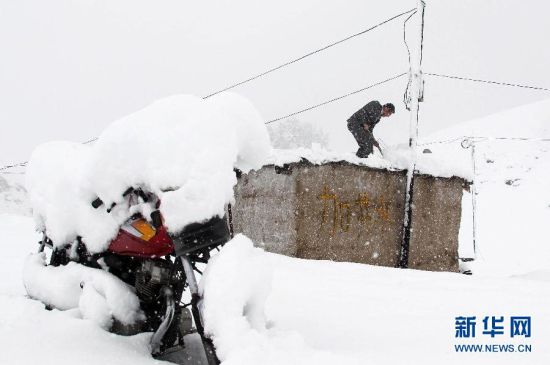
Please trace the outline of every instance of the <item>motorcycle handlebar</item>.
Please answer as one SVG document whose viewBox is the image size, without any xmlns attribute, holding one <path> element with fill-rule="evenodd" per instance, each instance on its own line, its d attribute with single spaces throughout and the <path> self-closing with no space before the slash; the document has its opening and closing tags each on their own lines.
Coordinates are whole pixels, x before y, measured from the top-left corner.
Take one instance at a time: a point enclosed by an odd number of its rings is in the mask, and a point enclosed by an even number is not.
<svg viewBox="0 0 550 365">
<path fill-rule="evenodd" d="M 102 200 L 98 197 L 98 198 L 94 200 L 91 204 L 94 209 L 98 209 L 100 206 L 104 204 Z"/>
<path fill-rule="evenodd" d="M 99 197 L 94 200 L 91 204 L 94 209 L 97 209 L 105 203 L 103 202 Z M 125 197 L 134 191 L 134 187 L 129 187 L 121 196 Z M 117 204 L 113 202 L 109 208 L 108 207 L 107 211 L 109 214 L 116 205 Z M 142 193 L 145 197 L 145 195 L 141 189 L 138 190 L 141 191 L 140 197 Z M 147 198 L 146 197 L 144 198 L 142 197 L 146 202 Z"/>
</svg>

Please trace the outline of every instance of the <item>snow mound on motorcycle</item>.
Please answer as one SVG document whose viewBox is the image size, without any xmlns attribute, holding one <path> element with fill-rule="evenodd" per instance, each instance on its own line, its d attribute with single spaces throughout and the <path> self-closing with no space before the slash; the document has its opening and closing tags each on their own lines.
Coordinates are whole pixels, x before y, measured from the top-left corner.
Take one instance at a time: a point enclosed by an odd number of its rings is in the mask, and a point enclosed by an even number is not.
<svg viewBox="0 0 550 365">
<path fill-rule="evenodd" d="M 39 146 L 33 153 L 27 167 L 27 186 L 38 231 L 45 231 L 56 246 L 70 244 L 79 235 L 91 253 L 104 252 L 117 233 L 121 224 L 137 211 L 147 217 L 153 208 L 144 203 L 130 209 L 122 196 L 129 187 L 140 188 L 157 196 L 162 202 L 160 209 L 169 231 L 176 233 L 191 223 L 204 221 L 216 215 L 224 215 L 224 205 L 233 200 L 233 187 L 236 182 L 234 167 L 244 171 L 261 167 L 270 152 L 269 136 L 260 114 L 246 98 L 232 93 L 222 93 L 205 100 L 189 95 L 177 95 L 159 100 L 139 111 L 113 122 L 100 136 L 93 146 L 64 142 L 52 142 Z M 90 205 L 98 196 L 105 204 L 96 210 Z M 117 204 L 110 213 L 105 212 L 113 203 Z"/>
<path fill-rule="evenodd" d="M 58 267 L 46 266 L 46 253 L 30 254 L 26 261 L 23 273 L 23 281 L 28 294 L 33 298 L 37 299 L 51 307 L 61 310 L 66 310 L 78 308 L 81 317 L 95 322 L 105 329 L 111 328 L 113 318 L 125 325 L 133 324 L 144 319 L 144 315 L 140 309 L 139 300 L 129 286 L 113 275 L 101 270 L 90 268 L 74 263 Z"/>
<path fill-rule="evenodd" d="M 223 364 L 255 365 L 260 364 L 333 364 L 338 363 L 331 354 L 311 348 L 300 334 L 278 329 L 275 323 L 266 321 L 265 305 L 272 288 L 273 269 L 270 255 L 262 250 L 254 247 L 252 241 L 244 235 L 237 235 L 224 246 L 222 250 L 211 259 L 205 271 L 200 284 L 200 289 L 204 297 L 202 311 L 206 332 L 213 339 L 217 355 Z"/>
</svg>

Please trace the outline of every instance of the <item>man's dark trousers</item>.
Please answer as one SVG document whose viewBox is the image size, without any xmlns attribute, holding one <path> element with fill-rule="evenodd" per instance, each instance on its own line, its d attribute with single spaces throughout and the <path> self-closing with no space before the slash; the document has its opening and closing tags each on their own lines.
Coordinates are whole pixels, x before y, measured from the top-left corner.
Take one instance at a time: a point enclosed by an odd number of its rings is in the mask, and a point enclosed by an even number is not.
<svg viewBox="0 0 550 365">
<path fill-rule="evenodd" d="M 375 140 L 371 132 L 365 130 L 363 126 L 356 123 L 348 123 L 348 128 L 356 140 L 359 146 L 359 148 L 356 155 L 361 158 L 365 158 L 369 156 L 369 155 L 373 153 L 373 148 Z"/>
</svg>

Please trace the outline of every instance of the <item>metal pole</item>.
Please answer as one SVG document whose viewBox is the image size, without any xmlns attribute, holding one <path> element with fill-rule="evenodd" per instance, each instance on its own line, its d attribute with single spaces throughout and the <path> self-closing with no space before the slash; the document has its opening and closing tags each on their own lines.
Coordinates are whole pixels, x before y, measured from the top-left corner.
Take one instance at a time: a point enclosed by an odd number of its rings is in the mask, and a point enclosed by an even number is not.
<svg viewBox="0 0 550 365">
<path fill-rule="evenodd" d="M 410 134 L 409 145 L 411 149 L 411 154 L 412 158 L 411 165 L 415 163 L 418 131 L 418 122 L 419 102 L 422 98 L 423 90 L 422 92 L 423 84 L 421 67 L 422 57 L 423 23 L 425 4 L 423 0 L 417 0 L 417 9 L 416 13 L 417 17 L 417 22 L 416 26 L 417 30 L 417 43 L 412 55 L 410 69 L 410 76 L 412 79 L 410 91 L 411 93 L 410 124 Z"/>
<path fill-rule="evenodd" d="M 472 157 L 473 173 L 472 196 L 472 205 L 473 233 L 473 241 L 474 257 L 475 259 L 477 255 L 476 248 L 476 171 L 475 148 L 475 142 L 472 142 Z"/>
<path fill-rule="evenodd" d="M 188 255 L 183 255 L 185 256 L 181 256 L 181 258 L 184 270 L 186 276 L 190 291 L 192 295 L 199 295 L 199 287 L 195 277 L 191 261 Z"/>
<path fill-rule="evenodd" d="M 202 341 L 208 365 L 219 365 L 220 361 L 217 356 L 212 340 L 205 335 L 200 307 L 202 306 L 202 299 L 199 292 L 199 287 L 195 277 L 191 260 L 189 255 L 183 255 L 181 258 L 183 266 L 186 276 L 190 291 L 192 295 L 192 312 L 196 327 Z"/>
<path fill-rule="evenodd" d="M 408 267 L 408 262 L 412 217 L 413 206 L 412 201 L 414 178 L 414 172 L 416 161 L 416 156 L 418 129 L 418 123 L 419 101 L 421 100 L 423 92 L 423 84 L 421 68 L 422 54 L 423 26 L 424 12 L 425 4 L 423 0 L 417 0 L 417 12 L 416 10 L 417 21 L 416 46 L 412 53 L 410 69 L 411 86 L 409 90 L 411 103 L 410 108 L 410 132 L 409 136 L 410 158 L 409 165 L 407 169 L 407 184 L 405 200 L 405 210 L 403 230 L 403 239 L 399 267 L 404 268 Z"/>
</svg>

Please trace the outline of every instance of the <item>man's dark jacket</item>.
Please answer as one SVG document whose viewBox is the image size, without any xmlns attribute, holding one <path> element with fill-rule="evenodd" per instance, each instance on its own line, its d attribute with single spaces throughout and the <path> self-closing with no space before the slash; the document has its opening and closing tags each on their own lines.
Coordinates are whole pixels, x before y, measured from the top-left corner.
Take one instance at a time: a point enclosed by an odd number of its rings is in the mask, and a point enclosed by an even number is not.
<svg viewBox="0 0 550 365">
<path fill-rule="evenodd" d="M 352 115 L 348 120 L 348 126 L 350 126 L 354 129 L 359 128 L 363 128 L 364 124 L 368 124 L 371 133 L 378 122 L 380 121 L 383 107 L 378 101 L 371 101 L 362 108 Z"/>
</svg>

